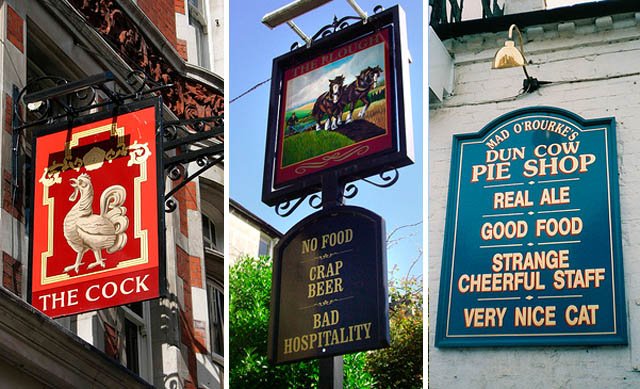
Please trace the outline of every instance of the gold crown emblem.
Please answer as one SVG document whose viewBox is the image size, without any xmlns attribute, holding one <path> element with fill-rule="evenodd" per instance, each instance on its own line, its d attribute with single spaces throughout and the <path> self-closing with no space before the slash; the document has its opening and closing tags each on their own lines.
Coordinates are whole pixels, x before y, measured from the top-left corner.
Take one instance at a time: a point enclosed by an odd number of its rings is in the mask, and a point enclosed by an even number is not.
<svg viewBox="0 0 640 389">
<path fill-rule="evenodd" d="M 103 166 L 106 152 L 100 148 L 94 146 L 83 158 L 83 162 L 85 167 L 87 171 L 97 170 Z"/>
</svg>

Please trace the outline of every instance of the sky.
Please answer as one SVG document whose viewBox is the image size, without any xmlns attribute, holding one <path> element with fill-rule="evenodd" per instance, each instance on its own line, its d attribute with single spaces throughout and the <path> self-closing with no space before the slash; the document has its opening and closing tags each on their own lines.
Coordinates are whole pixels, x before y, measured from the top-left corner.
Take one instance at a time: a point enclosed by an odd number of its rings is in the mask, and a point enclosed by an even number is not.
<svg viewBox="0 0 640 389">
<path fill-rule="evenodd" d="M 360 191 L 355 198 L 347 200 L 347 204 L 365 207 L 382 216 L 386 222 L 387 236 L 398 227 L 408 226 L 394 233 L 387 254 L 388 268 L 398 267 L 398 277 L 410 272 L 414 275 L 422 274 L 422 225 L 408 227 L 422 222 L 423 214 L 422 189 L 423 185 L 422 158 L 423 124 L 422 117 L 423 97 L 422 0 L 357 0 L 360 7 L 370 15 L 377 4 L 387 8 L 399 3 L 406 13 L 409 50 L 413 63 L 409 66 L 415 157 L 415 164 L 399 169 L 399 181 L 390 188 L 378 188 L 359 180 L 355 183 Z M 261 203 L 261 197 L 270 86 L 268 82 L 230 103 L 228 119 L 229 131 L 229 153 L 228 162 L 230 197 L 279 230 L 284 233 L 299 221 L 315 211 L 305 203 L 291 215 L 285 218 L 278 216 L 273 208 Z M 301 39 L 285 24 L 277 27 L 272 30 L 262 24 L 261 19 L 266 14 L 288 4 L 291 0 L 234 0 L 230 3 L 230 19 L 229 96 L 231 100 L 271 77 L 273 58 L 287 53 L 294 42 L 302 43 Z M 327 4 L 295 19 L 295 23 L 310 37 L 324 26 L 331 23 L 334 17 L 355 16 L 355 12 L 345 0 L 333 0 Z M 412 266 L 417 257 L 420 261 Z"/>
</svg>

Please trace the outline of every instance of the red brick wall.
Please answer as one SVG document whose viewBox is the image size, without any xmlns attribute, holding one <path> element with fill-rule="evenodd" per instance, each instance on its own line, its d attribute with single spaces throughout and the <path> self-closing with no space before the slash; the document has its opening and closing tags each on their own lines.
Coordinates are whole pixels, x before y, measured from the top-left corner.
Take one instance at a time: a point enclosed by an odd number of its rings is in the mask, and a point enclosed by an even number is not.
<svg viewBox="0 0 640 389">
<path fill-rule="evenodd" d="M 11 96 L 7 94 L 5 96 L 5 117 L 4 130 L 10 134 L 12 134 L 13 130 L 12 124 L 13 116 L 12 111 L 13 113 L 13 101 Z"/>
<path fill-rule="evenodd" d="M 7 170 L 3 170 L 2 185 L 2 208 L 7 212 L 20 221 L 24 221 L 22 191 L 20 187 L 17 188 L 14 201 L 12 203 L 12 196 L 13 182 L 11 173 Z M 14 204 L 16 205 L 14 208 Z"/>
<path fill-rule="evenodd" d="M 187 44 L 187 40 L 177 39 L 177 50 L 181 57 L 186 61 L 188 61 Z"/>
<path fill-rule="evenodd" d="M 183 298 L 184 304 L 179 310 L 181 334 L 181 341 L 186 347 L 187 352 L 186 359 L 191 381 L 185 380 L 185 388 L 192 384 L 194 388 L 197 387 L 197 374 L 196 353 L 207 354 L 206 329 L 205 324 L 194 320 L 193 313 L 192 287 L 203 288 L 202 277 L 201 259 L 195 256 L 191 256 L 179 246 L 176 245 L 176 256 L 178 277 L 183 280 Z"/>
<path fill-rule="evenodd" d="M 7 37 L 10 42 L 17 48 L 24 53 L 24 36 L 23 29 L 24 21 L 18 14 L 11 6 L 7 5 Z"/>
<path fill-rule="evenodd" d="M 105 348 L 104 352 L 110 357 L 114 359 L 119 360 L 119 349 L 118 351 L 119 338 L 117 332 L 115 328 L 109 324 L 105 322 L 104 325 L 104 342 Z"/>
<path fill-rule="evenodd" d="M 185 237 L 189 237 L 188 225 L 188 221 L 187 210 L 198 210 L 196 194 L 196 186 L 195 182 L 190 182 L 181 189 L 175 193 L 174 198 L 178 202 L 179 206 L 180 230 Z"/>
<path fill-rule="evenodd" d="M 175 7 L 174 0 L 138 0 L 137 2 L 138 6 L 142 9 L 149 18 L 158 28 L 174 47 L 177 47 L 175 15 Z"/>
<path fill-rule="evenodd" d="M 15 259 L 5 252 L 3 252 L 3 286 L 17 295 L 21 297 L 22 285 L 22 267 L 20 263 Z"/>
<path fill-rule="evenodd" d="M 183 281 L 183 298 L 184 304 L 180 308 L 179 312 L 181 333 L 181 343 L 187 348 L 185 357 L 190 377 L 185 377 L 184 388 L 198 388 L 196 353 L 204 354 L 208 353 L 206 337 L 206 323 L 195 321 L 193 315 L 192 287 L 203 288 L 203 279 L 202 259 L 196 256 L 189 255 L 187 251 L 176 245 L 177 276 Z M 195 182 L 190 182 L 174 195 L 179 207 L 180 231 L 185 237 L 189 237 L 188 210 L 198 210 L 197 195 L 197 187 Z M 197 239 L 202 239 L 198 235 Z"/>
<path fill-rule="evenodd" d="M 177 13 L 184 14 L 182 15 L 186 14 L 185 1 L 186 0 L 175 0 L 174 5 L 175 3 L 175 12 Z"/>
</svg>

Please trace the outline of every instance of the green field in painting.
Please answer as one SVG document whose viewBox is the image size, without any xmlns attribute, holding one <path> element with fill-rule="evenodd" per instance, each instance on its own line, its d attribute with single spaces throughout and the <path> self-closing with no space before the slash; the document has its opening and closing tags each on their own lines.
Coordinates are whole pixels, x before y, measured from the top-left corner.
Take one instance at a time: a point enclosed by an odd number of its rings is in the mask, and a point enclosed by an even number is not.
<svg viewBox="0 0 640 389">
<path fill-rule="evenodd" d="M 322 131 L 309 131 L 286 137 L 284 141 L 283 150 L 283 158 L 282 167 L 286 166 L 315 157 L 322 154 L 350 145 L 355 142 L 338 132 L 320 130 Z"/>
</svg>

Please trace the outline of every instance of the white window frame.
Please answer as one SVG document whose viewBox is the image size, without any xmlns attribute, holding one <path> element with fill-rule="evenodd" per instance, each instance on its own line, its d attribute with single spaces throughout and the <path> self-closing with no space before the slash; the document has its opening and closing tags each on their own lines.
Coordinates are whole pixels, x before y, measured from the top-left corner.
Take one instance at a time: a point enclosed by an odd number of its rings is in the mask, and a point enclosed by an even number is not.
<svg viewBox="0 0 640 389">
<path fill-rule="evenodd" d="M 209 228 L 210 236 L 207 236 L 205 241 L 204 225 L 202 230 L 203 244 L 203 248 L 218 251 L 222 251 L 218 249 L 219 245 L 218 238 L 217 240 L 218 229 L 216 225 L 206 214 L 202 213 L 201 215 L 203 223 L 207 222 L 209 224 Z M 213 234 L 211 234 L 212 231 L 211 226 L 213 226 Z"/>
<path fill-rule="evenodd" d="M 217 281 L 213 278 L 207 277 L 206 279 L 207 295 L 207 307 L 209 315 L 209 321 L 210 353 L 214 362 L 224 366 L 224 349 L 222 350 L 222 354 L 215 353 L 213 346 L 214 339 L 213 338 L 213 318 L 214 312 L 212 312 L 213 304 L 211 298 L 214 296 L 210 293 L 210 289 L 219 292 L 222 296 L 222 302 L 224 305 L 224 289 L 222 285 Z M 223 305 L 222 310 L 222 317 L 220 317 L 220 330 L 224 335 L 224 320 L 225 308 Z"/>
<path fill-rule="evenodd" d="M 262 232 L 260 234 L 258 250 L 258 255 L 265 255 L 267 256 L 272 257 L 274 244 L 274 240 L 269 236 Z M 267 250 L 266 254 L 261 254 L 260 251 L 260 245 L 263 241 L 267 243 Z"/>
<path fill-rule="evenodd" d="M 146 301 L 142 303 L 143 318 L 126 306 L 120 306 L 124 314 L 124 318 L 136 325 L 138 329 L 137 334 L 139 375 L 148 382 L 153 382 L 152 356 L 151 343 L 151 334 L 150 309 L 149 302 Z M 122 336 L 126 338 L 126 334 L 124 330 Z M 125 343 L 125 351 L 127 346 Z"/>
<path fill-rule="evenodd" d="M 198 6 L 194 6 L 190 0 L 187 0 L 187 5 L 190 20 L 191 19 L 199 25 L 194 25 L 189 19 L 189 24 L 194 30 L 196 38 L 197 58 L 197 65 L 204 68 L 211 68 L 210 49 L 208 33 L 207 13 L 206 8 L 207 7 L 206 0 L 195 0 L 198 2 Z"/>
</svg>

